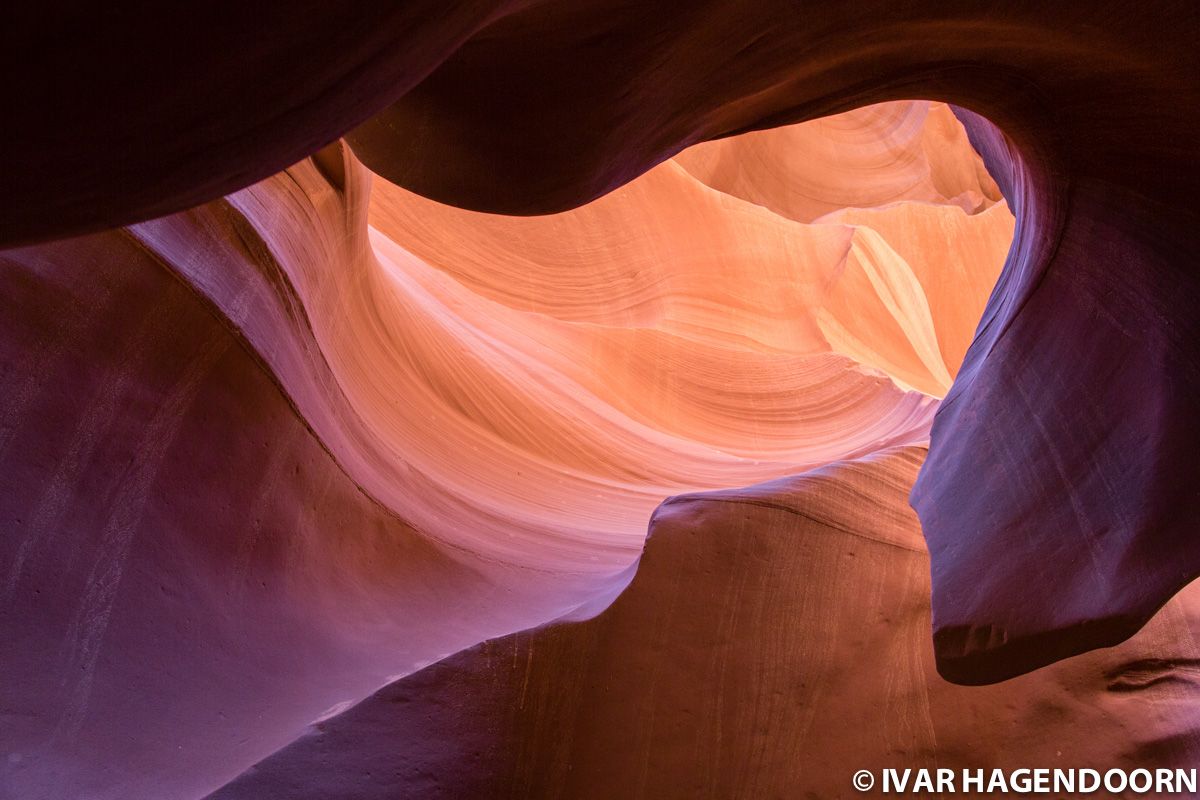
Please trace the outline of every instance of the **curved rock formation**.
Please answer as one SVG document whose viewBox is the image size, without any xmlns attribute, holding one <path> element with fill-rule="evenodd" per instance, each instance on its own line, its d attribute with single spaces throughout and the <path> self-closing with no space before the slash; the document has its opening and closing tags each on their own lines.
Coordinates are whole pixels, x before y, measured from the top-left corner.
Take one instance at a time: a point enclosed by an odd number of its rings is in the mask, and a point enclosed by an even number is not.
<svg viewBox="0 0 1200 800">
<path fill-rule="evenodd" d="M 897 379 L 937 395 L 950 381 L 936 336 L 957 317 L 941 308 L 935 316 L 917 272 L 935 289 L 949 286 L 965 306 L 980 305 L 995 272 L 984 267 L 955 275 L 941 255 L 902 257 L 871 229 L 843 224 L 802 225 L 713 191 L 670 164 L 625 189 L 572 214 L 531 220 L 492 217 L 444 207 L 372 178 L 347 154 L 328 153 L 343 159 L 336 188 L 312 161 L 229 198 L 228 203 L 137 226 L 130 232 L 219 308 L 266 363 L 322 442 L 368 493 L 442 543 L 531 568 L 607 572 L 626 567 L 640 550 L 645 521 L 664 496 L 684 490 L 751 483 L 926 435 L 934 403 L 859 365 L 887 368 Z M 952 211 L 976 237 L 960 256 L 997 264 L 1012 218 L 1001 206 L 970 219 Z M 880 212 L 897 218 L 938 213 L 909 206 Z M 948 230 L 930 230 L 919 240 L 944 246 Z M 878 341 L 878 352 L 853 345 L 863 341 Z"/>
<path fill-rule="evenodd" d="M 186 209 L 252 184 L 319 150 L 412 88 L 471 35 L 508 10 L 530 4 L 525 0 L 486 0 L 448 4 L 432 0 L 358 3 L 353 9 L 310 1 L 258 3 L 252 11 L 231 0 L 168 7 L 121 1 L 101 7 L 48 10 L 32 6 L 12 9 L 0 34 L 0 70 L 6 77 L 6 124 L 0 134 L 5 159 L 0 186 L 0 243 L 8 246 L 115 227 Z"/>
<path fill-rule="evenodd" d="M 325 708 L 358 699 L 386 681 L 481 640 L 567 613 L 605 587 L 567 573 L 534 572 L 443 547 L 362 491 L 300 417 L 252 350 L 133 236 L 115 231 L 2 255 L 4 402 L 0 432 L 1 505 L 5 527 L 0 585 L 3 656 L 0 796 L 33 800 L 197 797 L 241 770 L 249 755 L 282 746 Z M 192 216 L 198 225 L 218 225 L 229 208 L 221 204 Z M 235 250 L 243 241 L 221 236 L 192 243 Z M 250 308 L 255 287 L 246 286 L 240 297 Z"/>
<path fill-rule="evenodd" d="M 890 103 L 875 105 L 797 125 L 769 129 L 695 145 L 676 156 L 675 161 L 705 183 L 722 192 L 754 202 L 791 219 L 807 222 L 847 208 L 872 208 L 903 201 L 927 202 L 939 205 L 956 205 L 973 214 L 1000 200 L 999 189 L 965 139 L 965 132 L 949 107 L 939 103 Z"/>
<path fill-rule="evenodd" d="M 1064 4 L 963 2 L 816 4 L 797 14 L 794 3 L 711 1 L 663 9 L 597 0 L 569 4 L 486 0 L 474 4 L 369 4 L 350 13 L 318 4 L 266 4 L 248 20 L 241 4 L 213 3 L 187 14 L 121 3 L 93 12 L 63 12 L 49 24 L 31 9 L 12 13 L 0 43 L 10 90 L 3 139 L 2 242 L 15 243 L 86 231 L 184 208 L 260 179 L 347 131 L 356 153 L 376 172 L 429 197 L 477 209 L 522 214 L 563 210 L 605 194 L 691 144 L 906 96 L 934 97 L 972 109 L 1002 129 L 1004 138 L 976 123 L 992 157 L 1020 223 L 1015 248 L 935 432 L 929 465 L 913 496 L 932 544 L 936 645 L 943 674 L 962 682 L 991 682 L 1127 636 L 1200 569 L 1200 545 L 1190 531 L 1199 511 L 1187 467 L 1200 441 L 1195 415 L 1200 284 L 1191 255 L 1199 161 L 1190 146 L 1200 127 L 1200 59 L 1194 45 L 1200 10 L 1186 2 Z"/>
<path fill-rule="evenodd" d="M 629 527 L 666 493 L 757 481 L 922 438 L 941 392 L 929 456 L 911 494 L 929 544 L 935 668 L 956 683 L 992 683 L 1131 636 L 1200 570 L 1197 494 L 1188 468 L 1199 445 L 1200 283 L 1192 256 L 1200 124 L 1200 8 L 1177 0 L 1128 3 L 818 2 L 708 0 L 666 8 L 601 0 L 370 4 L 348 10 L 314 2 L 153 7 L 117 1 L 97 10 L 12 9 L 0 31 L 7 125 L 0 126 L 0 244 L 30 244 L 181 212 L 130 228 L 3 252 L 0 460 L 5 649 L 3 790 L 23 797 L 182 797 L 201 793 L 288 739 L 320 710 L 476 640 L 553 618 L 592 614 L 625 584 L 641 531 Z M 884 208 L 839 210 L 827 182 L 794 162 L 778 172 L 806 189 L 802 203 L 765 169 L 729 170 L 729 155 L 754 149 L 723 140 L 672 163 L 684 147 L 904 97 L 950 101 L 997 182 L 997 195 L 973 157 L 927 158 L 963 139 L 942 109 L 875 117 L 906 150 L 878 187 L 883 196 L 933 205 L 896 228 Z M 951 227 L 982 226 L 1004 239 L 1002 195 L 1017 218 L 1012 250 L 970 345 L 961 326 L 979 309 L 973 273 L 924 266 L 911 254 Z M 441 211 L 411 193 L 476 211 L 542 215 L 601 199 L 560 225 L 575 247 L 555 250 L 558 220 L 532 221 L 551 267 L 533 305 L 516 290 L 530 273 L 504 241 L 524 223 Z M 662 251 L 608 238 L 622 264 L 589 257 L 588 234 L 635 231 L 661 189 L 688 219 L 663 217 Z M 704 296 L 738 275 L 775 275 L 782 260 L 813 268 L 785 290 L 747 286 L 741 330 Z M 344 135 L 356 159 L 403 190 L 379 185 L 372 213 L 366 172 L 334 141 Z M 843 143 L 845 173 L 884 153 Z M 472 234 L 460 266 L 440 262 L 438 248 Z M 662 395 L 627 390 L 650 371 L 670 385 Z M 585 279 L 622 289 L 594 304 Z M 737 269 L 728 276 L 701 256 L 714 250 Z M 761 254 L 725 247 L 740 239 L 764 242 Z M 744 423 L 751 398 L 763 428 Z M 812 439 L 793 428 L 807 413 Z"/>
<path fill-rule="evenodd" d="M 391 685 L 334 719 L 318 721 L 297 741 L 211 796 L 215 800 L 292 800 L 424 798 L 643 798 L 855 796 L 850 779 L 858 769 L 1006 769 L 1063 766 L 1111 769 L 1194 767 L 1198 759 L 1200 586 L 1175 598 L 1137 637 L 1112 650 L 1089 654 L 994 687 L 956 687 L 937 676 L 929 644 L 929 569 L 918 522 L 906 499 L 924 452 L 907 446 L 760 486 L 672 498 L 657 511 L 639 570 L 629 588 L 598 619 L 520 633 L 478 645 Z"/>
<path fill-rule="evenodd" d="M 967 684 L 1000 680 L 1092 648 L 1117 644 L 1138 630 L 1166 600 L 1195 578 L 1200 565 L 1200 546 L 1190 529 L 1196 495 L 1180 471 L 1200 430 L 1191 412 L 1198 321 L 1192 312 L 1194 285 L 1172 255 L 1190 212 L 1164 209 L 1141 193 L 1156 190 L 1113 183 L 1118 177 L 1079 174 L 1064 194 L 1046 168 L 1017 154 L 1011 140 L 980 116 L 961 113 L 1014 209 L 1018 222 L 1012 250 L 954 386 L 939 409 L 930 457 L 912 495 L 933 557 L 934 645 L 944 677 Z M 978 526 L 969 548 L 963 546 L 963 524 Z M 1143 156 L 1151 162 L 1164 154 L 1152 148 Z M 970 473 L 965 464 L 985 465 Z M 1167 168 L 1146 163 L 1150 172 Z"/>
<path fill-rule="evenodd" d="M 0 728 L 0 792 L 24 798 L 190 798 L 206 793 L 292 740 L 316 717 L 331 715 L 393 679 L 484 640 L 558 619 L 594 616 L 629 582 L 652 511 L 667 495 L 775 479 L 835 460 L 924 440 L 965 331 L 962 309 L 981 308 L 1013 227 L 1005 204 L 982 201 L 967 215 L 956 195 L 840 212 L 810 224 L 716 190 L 672 162 L 585 208 L 548 218 L 501 218 L 440 205 L 372 177 L 343 146 L 335 146 L 229 198 L 127 229 L 3 252 L 4 395 L 0 514 L 14 522 L 2 545 L 0 633 L 16 647 L 4 658 L 0 700 L 13 722 Z M 894 160 L 932 170 L 924 124 L 887 139 Z M 946 109 L 920 101 L 891 109 L 899 117 L 936 120 Z M 940 160 L 978 168 L 979 159 L 961 136 Z M 845 122 L 887 132 L 888 110 L 873 109 Z"/>
<path fill-rule="evenodd" d="M 366 165 L 436 199 L 509 214 L 560 210 L 604 193 L 689 143 L 816 116 L 874 100 L 917 94 L 952 101 L 994 122 L 990 161 L 1019 221 L 1015 244 L 957 383 L 941 409 L 927 469 L 913 493 L 933 553 L 935 645 L 942 674 L 961 683 L 996 681 L 1128 636 L 1200 570 L 1200 542 L 1190 531 L 1200 511 L 1187 467 L 1200 442 L 1193 401 L 1197 390 L 1200 282 L 1190 255 L 1200 161 L 1187 146 L 1200 129 L 1200 59 L 1194 46 L 1200 11 L 1187 3 L 1155 2 L 1131 14 L 1125 4 L 984 6 L 973 3 L 820 5 L 798 14 L 791 3 L 706 3 L 669 15 L 596 3 L 536 6 L 506 17 L 466 44 L 410 93 L 348 137 Z"/>
</svg>

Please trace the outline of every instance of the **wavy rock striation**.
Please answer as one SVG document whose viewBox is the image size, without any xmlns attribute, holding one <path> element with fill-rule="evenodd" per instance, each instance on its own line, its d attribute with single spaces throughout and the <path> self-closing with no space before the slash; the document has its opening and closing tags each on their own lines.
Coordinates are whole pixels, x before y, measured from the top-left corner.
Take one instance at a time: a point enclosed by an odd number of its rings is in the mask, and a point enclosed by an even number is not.
<svg viewBox="0 0 1200 800">
<path fill-rule="evenodd" d="M 604 614 L 587 622 L 547 627 L 486 642 L 398 681 L 334 719 L 318 722 L 300 739 L 211 796 L 214 800 L 352 798 L 642 798 L 851 796 L 851 776 L 859 769 L 1004 769 L 1056 766 L 1142 769 L 1194 767 L 1198 757 L 1200 587 L 1192 587 L 1171 601 L 1136 637 L 1114 649 L 1092 653 L 994 687 L 959 687 L 939 678 L 929 644 L 929 568 L 918 521 L 906 499 L 925 450 L 906 446 L 758 486 L 671 498 L 656 513 L 639 570 L 632 583 Z"/>
<path fill-rule="evenodd" d="M 691 144 L 847 110 L 872 102 L 918 95 L 952 102 L 990 119 L 971 123 L 1019 219 L 1015 247 L 934 431 L 931 457 L 913 496 L 932 547 L 935 647 L 942 674 L 964 683 L 992 682 L 1128 636 L 1200 570 L 1200 540 L 1191 534 L 1200 511 L 1189 467 L 1200 442 L 1196 416 L 1200 291 L 1193 253 L 1200 162 L 1192 145 L 1200 131 L 1200 8 L 1179 0 L 1077 4 L 945 2 L 821 2 L 798 13 L 793 2 L 715 0 L 671 8 L 596 0 L 564 4 L 497 0 L 446 5 L 417 1 L 357 6 L 353 15 L 319 3 L 266 3 L 248 19 L 242 3 L 213 2 L 188 14 L 127 3 L 61 13 L 49 25 L 33 5 L 9 15 L 0 48 L 9 85 L 3 133 L 2 240 L 12 244 L 89 231 L 176 211 L 253 183 L 346 133 L 357 155 L 378 174 L 433 199 L 486 211 L 525 214 L 564 210 L 606 194 Z"/>
<path fill-rule="evenodd" d="M 324 709 L 356 700 L 388 680 L 476 642 L 567 613 L 605 587 L 573 575 L 538 573 L 441 546 L 363 491 L 301 417 L 243 338 L 128 232 L 111 232 L 3 254 L 4 398 L 0 429 L 1 505 L 5 527 L 0 583 L 3 659 L 0 796 L 25 799 L 197 797 L 242 769 L 248 756 L 282 746 Z M 230 224 L 225 203 L 174 223 Z M 192 243 L 229 248 L 235 258 L 244 241 L 221 236 Z M 238 294 L 251 308 L 253 285 Z"/>
<path fill-rule="evenodd" d="M 500 217 L 444 206 L 372 176 L 340 143 L 228 198 L 125 229 L 3 252 L 2 414 L 0 515 L 12 523 L 0 543 L 4 680 L 0 698 L 12 722 L 0 728 L 0 793 L 25 798 L 189 798 L 203 795 L 386 683 L 474 644 L 554 620 L 590 618 L 604 608 L 632 577 L 653 509 L 668 495 L 757 483 L 888 448 L 923 442 L 1011 236 L 1013 220 L 959 127 L 952 147 L 929 150 L 950 112 L 942 105 L 914 102 L 835 119 L 807 139 L 854 131 L 864 142 L 857 157 L 920 187 L 917 198 L 800 220 L 719 190 L 672 160 L 583 209 L 540 219 Z M 865 179 L 823 202 L 876 203 L 876 184 Z M 975 179 L 933 185 L 927 176 L 942 172 Z M 793 164 L 821 186 L 821 164 Z"/>
</svg>

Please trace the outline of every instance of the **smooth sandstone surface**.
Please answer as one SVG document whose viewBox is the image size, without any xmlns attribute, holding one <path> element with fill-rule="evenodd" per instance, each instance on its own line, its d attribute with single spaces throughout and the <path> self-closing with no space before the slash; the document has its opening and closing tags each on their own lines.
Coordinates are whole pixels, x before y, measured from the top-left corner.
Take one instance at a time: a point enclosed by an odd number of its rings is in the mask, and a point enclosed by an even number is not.
<svg viewBox="0 0 1200 800">
<path fill-rule="evenodd" d="M 928 561 L 917 520 L 906 500 L 925 448 L 904 446 L 755 487 L 673 497 L 656 512 L 638 572 L 628 589 L 601 615 L 591 621 L 546 627 L 486 642 L 394 683 L 336 718 L 318 722 L 296 742 L 212 795 L 213 800 L 452 798 L 760 798 L 890 796 L 853 790 L 850 777 L 859 769 L 940 769 L 1099 768 L 1191 768 L 1198 762 L 1200 587 L 1191 587 L 1171 601 L 1138 635 L 1115 649 L 1097 651 L 992 687 L 957 687 L 938 676 L 929 644 Z M 983 791 L 953 796 L 990 797 Z"/>
<path fill-rule="evenodd" d="M 670 14 L 597 0 L 591 3 L 530 6 L 498 20 L 459 49 L 411 91 L 348 136 L 358 155 L 376 172 L 433 199 L 502 213 L 538 213 L 570 207 L 608 192 L 690 143 L 848 109 L 870 101 L 916 95 L 947 100 L 981 115 L 1003 133 L 989 157 L 1019 221 L 1011 257 L 933 432 L 932 454 L 912 496 L 932 548 L 935 645 L 942 675 L 968 684 L 999 680 L 1128 636 L 1200 571 L 1200 541 L 1192 534 L 1199 509 L 1189 466 L 1200 441 L 1194 407 L 1200 364 L 1200 287 L 1190 242 L 1199 222 L 1192 197 L 1200 172 L 1192 142 L 1200 129 L 1200 63 L 1194 43 L 1200 11 L 1189 3 L 1055 5 L 1036 3 L 821 4 L 797 13 L 793 3 L 705 3 Z"/>
<path fill-rule="evenodd" d="M 664 495 L 764 481 L 924 438 L 932 419 L 931 449 L 911 494 L 930 552 L 934 667 L 964 685 L 998 682 L 1131 637 L 1200 571 L 1195 480 L 1200 290 L 1194 255 L 1200 121 L 1200 11 L 1193 3 L 873 2 L 704 2 L 663 8 L 611 0 L 372 4 L 220 3 L 189 9 L 116 2 L 97 10 L 13 8 L 0 29 L 0 71 L 9 77 L 0 139 L 0 238 L 3 264 L 0 444 L 4 663 L 1 789 L 21 797 L 198 797 L 292 739 L 313 719 L 470 643 L 560 617 L 596 614 L 630 578 L 648 513 Z M 987 227 L 979 255 L 1004 242 L 1014 214 L 1013 244 L 998 280 L 966 269 L 977 261 L 918 257 L 945 232 Z M 1158 742 L 1160 717 L 1144 703 L 1125 707 L 1131 739 Z M 479 214 L 533 215 L 581 209 L 531 222 L 545 260 L 507 243 L 525 221 Z M 798 143 L 844 157 L 810 173 L 802 158 L 755 164 Z M 650 237 L 617 238 L 676 202 L 686 212 Z M 914 96 L 955 105 L 871 111 L 866 104 Z M 849 110 L 821 133 L 765 130 Z M 784 262 L 798 267 L 786 291 L 752 284 Z M 984 159 L 953 155 L 964 139 L 951 112 Z M 730 272 L 695 257 L 715 250 Z M 728 245 L 761 241 L 760 254 Z"/>
<path fill-rule="evenodd" d="M 481 640 L 568 613 L 598 590 L 569 574 L 536 573 L 438 546 L 413 525 L 365 494 L 305 424 L 255 356 L 218 316 L 126 232 L 112 232 L 3 255 L 4 394 L 2 435 L 4 547 L 0 580 L 3 656 L 0 798 L 196 798 L 241 770 L 252 753 L 284 746 L 300 727 L 335 705 L 355 701 L 386 681 Z"/>
<path fill-rule="evenodd" d="M 980 162 L 951 156 L 964 151 L 965 131 L 945 104 L 891 103 L 875 105 L 816 120 L 807 125 L 780 127 L 698 144 L 679 154 L 675 160 L 696 177 L 719 191 L 754 202 L 786 217 L 807 222 L 849 207 L 868 208 L 904 201 L 922 201 L 940 205 L 953 204 L 972 214 L 1000 200 L 999 190 Z"/>
<path fill-rule="evenodd" d="M 13 10 L 0 34 L 3 73 L 11 77 L 0 144 L 0 242 L 21 244 L 92 231 L 179 211 L 262 180 L 344 135 L 367 167 L 399 185 L 437 200 L 482 211 L 532 215 L 573 208 L 614 190 L 690 145 L 905 97 L 945 100 L 987 118 L 971 123 L 977 138 L 993 139 L 989 161 L 1019 222 L 1015 245 L 933 434 L 931 456 L 912 496 L 931 544 L 935 639 L 941 673 L 959 682 L 992 682 L 1128 636 L 1200 570 L 1200 544 L 1192 534 L 1199 511 L 1190 466 L 1200 442 L 1194 407 L 1198 378 L 1200 283 L 1192 253 L 1200 163 L 1192 144 L 1200 130 L 1200 9 L 1188 1 L 997 4 L 962 0 L 819 2 L 799 11 L 790 0 L 712 0 L 663 8 L 608 0 L 366 3 L 347 10 L 315 2 L 243 5 L 222 0 L 187 12 L 126 2 L 47 15 L 38 5 Z M 965 173 L 954 170 L 929 182 L 959 188 Z M 773 191 L 750 181 L 730 191 Z"/>
<path fill-rule="evenodd" d="M 844 212 L 846 219 L 796 220 L 711 187 L 672 161 L 583 209 L 544 218 L 497 217 L 438 204 L 374 177 L 337 144 L 246 190 L 189 211 L 119 230 L 4 252 L 5 381 L 2 509 L 12 524 L 3 541 L 5 676 L 0 692 L 12 722 L 0 729 L 2 791 L 24 799 L 201 797 L 386 683 L 479 642 L 560 619 L 594 617 L 630 582 L 653 510 L 669 495 L 762 482 L 925 438 L 956 363 L 954 347 L 994 281 L 1014 225 L 1004 202 L 982 201 L 968 214 L 959 192 Z M 917 102 L 847 114 L 836 130 L 855 130 L 916 175 L 942 168 L 987 177 L 960 127 L 956 147 L 931 153 L 923 143 L 949 111 L 938 104 Z M 874 183 L 862 180 L 862 203 L 874 202 Z M 825 165 L 816 160 L 802 166 L 816 181 Z M 896 134 L 894 117 L 922 122 Z"/>
</svg>

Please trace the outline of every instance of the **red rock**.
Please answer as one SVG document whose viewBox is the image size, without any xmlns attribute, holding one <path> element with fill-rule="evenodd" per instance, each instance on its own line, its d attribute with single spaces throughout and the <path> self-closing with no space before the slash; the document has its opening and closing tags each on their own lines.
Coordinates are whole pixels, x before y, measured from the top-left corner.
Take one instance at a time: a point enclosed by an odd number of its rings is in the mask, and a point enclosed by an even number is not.
<svg viewBox="0 0 1200 800">
<path fill-rule="evenodd" d="M 406 191 L 475 211 L 525 215 L 572 209 L 597 198 L 616 219 L 638 210 L 636 176 L 690 178 L 697 210 L 710 189 L 743 210 L 747 226 L 810 243 L 828 292 L 759 294 L 788 328 L 756 323 L 750 340 L 788 349 L 828 410 L 846 384 L 880 427 L 836 432 L 808 451 L 813 463 L 920 439 L 932 401 L 963 363 L 935 421 L 930 455 L 911 495 L 929 544 L 936 669 L 956 683 L 996 682 L 1131 636 L 1200 571 L 1195 480 L 1200 287 L 1193 256 L 1200 119 L 1200 10 L 1169 0 L 1141 4 L 824 3 L 798 14 L 793 2 L 713 2 L 670 10 L 598 0 L 558 3 L 497 2 L 360 6 L 352 13 L 315 4 L 209 4 L 190 13 L 118 2 L 98 11 L 12 9 L 0 36 L 0 62 L 7 80 L 0 177 L 0 243 L 43 242 L 204 207 L 142 225 L 3 253 L 1 501 L 6 710 L 4 791 L 22 796 L 178 797 L 205 791 L 289 737 L 329 700 L 351 701 L 395 674 L 486 637 L 600 604 L 621 586 L 637 545 L 626 524 L 694 472 L 697 489 L 810 467 L 785 419 L 763 445 L 745 442 L 738 412 L 695 401 L 668 423 L 671 404 L 637 397 L 620 412 L 662 423 L 623 439 L 619 461 L 605 447 L 631 426 L 572 425 L 570 415 L 617 404 L 643 367 L 604 335 L 578 334 L 603 307 L 562 303 L 523 336 L 544 361 L 511 344 L 514 326 L 492 320 L 455 339 L 454 301 L 525 322 L 531 308 L 502 308 L 478 262 L 438 271 L 393 240 L 373 264 L 362 170 L 330 149 L 280 175 L 278 171 L 344 136 L 362 162 Z M 979 306 L 952 300 L 979 280 L 960 272 L 949 292 L 911 255 L 944 207 L 897 233 L 871 211 L 829 211 L 827 239 L 795 231 L 834 198 L 794 204 L 770 181 L 728 174 L 699 155 L 664 164 L 690 145 L 912 95 L 955 103 L 1017 221 L 1013 247 L 969 349 L 961 325 Z M 973 223 L 1003 211 L 973 158 L 949 158 L 952 170 L 888 170 L 889 180 L 917 176 L 900 194 L 974 210 Z M 412 407 L 453 409 L 456 425 L 420 424 L 391 410 L 421 392 Z M 542 386 L 579 378 L 556 416 L 553 390 L 520 407 L 521 381 Z M 696 241 L 735 243 L 740 228 L 697 214 Z M 618 375 L 609 394 L 574 368 L 585 351 Z M 733 334 L 693 307 L 686 318 L 710 347 Z M 720 385 L 732 357 L 690 361 L 674 375 L 710 369 L 702 386 Z M 413 248 L 446 238 L 464 218 L 447 209 Z M 647 455 L 661 435 L 683 456 L 665 475 Z M 705 395 L 728 400 L 775 356 Z M 471 442 L 493 447 L 468 476 L 457 458 Z M 403 368 L 375 369 L 387 343 L 410 359 Z M 569 489 L 538 491 L 567 461 Z M 651 291 L 629 320 L 656 320 Z M 622 345 L 645 356 L 659 331 Z M 830 241 L 847 244 L 846 259 L 825 261 Z M 510 219 L 484 231 L 502 239 L 518 226 Z M 380 190 L 410 211 L 423 201 Z M 490 388 L 484 404 L 463 387 Z"/>
<path fill-rule="evenodd" d="M 315 718 L 334 714 L 385 683 L 478 642 L 555 619 L 595 615 L 628 583 L 652 511 L 666 494 L 747 484 L 852 455 L 925 438 L 936 400 L 896 384 L 883 369 L 938 387 L 931 364 L 946 372 L 940 337 L 959 323 L 936 299 L 946 292 L 978 307 L 990 281 L 985 269 L 957 275 L 941 251 L 928 255 L 896 235 L 908 218 L 919 242 L 941 244 L 933 225 L 945 210 L 974 244 L 965 250 L 997 266 L 1011 220 L 1002 204 L 968 217 L 957 205 L 891 205 L 864 221 L 801 223 L 714 190 L 670 163 L 591 206 L 550 219 L 499 219 L 436 204 L 379 181 L 336 146 L 226 199 L 127 229 L 4 252 L 4 379 L 0 513 L 15 524 L 0 542 L 4 599 L 0 636 L 18 644 L 4 656 L 0 701 L 18 720 L 0 729 L 0 788 L 21 798 L 190 798 L 206 793 L 294 739 Z M 891 143 L 899 154 L 921 140 L 919 129 Z M 964 142 L 946 160 L 977 161 Z"/>
<path fill-rule="evenodd" d="M 1059 767 L 1186 768 L 1196 765 L 1197 708 L 1195 635 L 1200 628 L 1200 593 L 1195 586 L 1173 600 L 1140 634 L 1116 649 L 1091 653 L 993 687 L 956 687 L 938 676 L 929 642 L 928 565 L 917 520 L 905 499 L 924 452 L 904 447 L 759 486 L 673 498 L 657 511 L 637 574 L 627 590 L 598 618 L 489 640 L 397 682 L 333 719 L 317 722 L 307 734 L 211 796 L 215 800 L 420 797 L 425 798 L 639 798 L 855 796 L 850 779 L 858 769 L 950 769 Z"/>
</svg>

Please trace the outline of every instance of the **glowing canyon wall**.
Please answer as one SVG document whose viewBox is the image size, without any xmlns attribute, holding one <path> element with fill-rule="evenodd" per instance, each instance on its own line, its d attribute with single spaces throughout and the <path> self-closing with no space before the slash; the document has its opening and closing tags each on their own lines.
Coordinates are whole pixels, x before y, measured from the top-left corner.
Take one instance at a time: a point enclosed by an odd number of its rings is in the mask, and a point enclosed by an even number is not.
<svg viewBox="0 0 1200 800">
<path fill-rule="evenodd" d="M 20 534 L 9 537 L 6 628 L 23 655 L 9 666 L 6 701 L 21 712 L 5 743 L 16 756 L 6 780 L 17 794 L 48 797 L 84 791 L 184 797 L 215 785 L 295 738 L 314 718 L 354 703 L 379 685 L 484 640 L 564 617 L 586 617 L 603 609 L 632 578 L 653 510 L 668 496 L 777 478 L 924 439 L 1013 234 L 1013 219 L 948 107 L 916 102 L 866 109 L 799 128 L 752 134 L 719 145 L 759 151 L 745 162 L 772 172 L 769 152 L 792 153 L 797 132 L 815 142 L 850 135 L 839 147 L 843 180 L 829 178 L 825 160 L 799 160 L 788 171 L 817 203 L 851 205 L 814 219 L 793 218 L 719 190 L 673 161 L 577 211 L 535 219 L 495 216 L 440 205 L 374 177 L 339 143 L 260 184 L 193 210 L 121 230 L 6 252 L 12 333 L 10 420 L 38 414 L 38 427 L 10 425 L 7 471 L 21 481 L 7 500 Z M 859 210 L 845 178 L 856 171 L 894 174 L 894 192 L 863 180 Z"/>
<path fill-rule="evenodd" d="M 1200 571 L 1194 478 L 1200 291 L 1192 254 L 1200 99 L 1199 11 L 1190 4 L 874 3 L 705 2 L 664 7 L 599 0 L 359 4 L 237 4 L 221 1 L 186 10 L 113 4 L 91 11 L 12 10 L 0 38 L 7 83 L 0 187 L 0 567 L 0 797 L 51 798 L 554 796 L 842 792 L 851 745 L 945 765 L 980 746 L 1000 764 L 1022 764 L 1074 730 L 1067 757 L 1123 764 L 1195 764 L 1195 597 L 1185 587 Z M 971 739 L 971 729 L 1043 729 L 1036 740 Z M 804 735 L 806 758 L 778 743 Z"/>
</svg>

